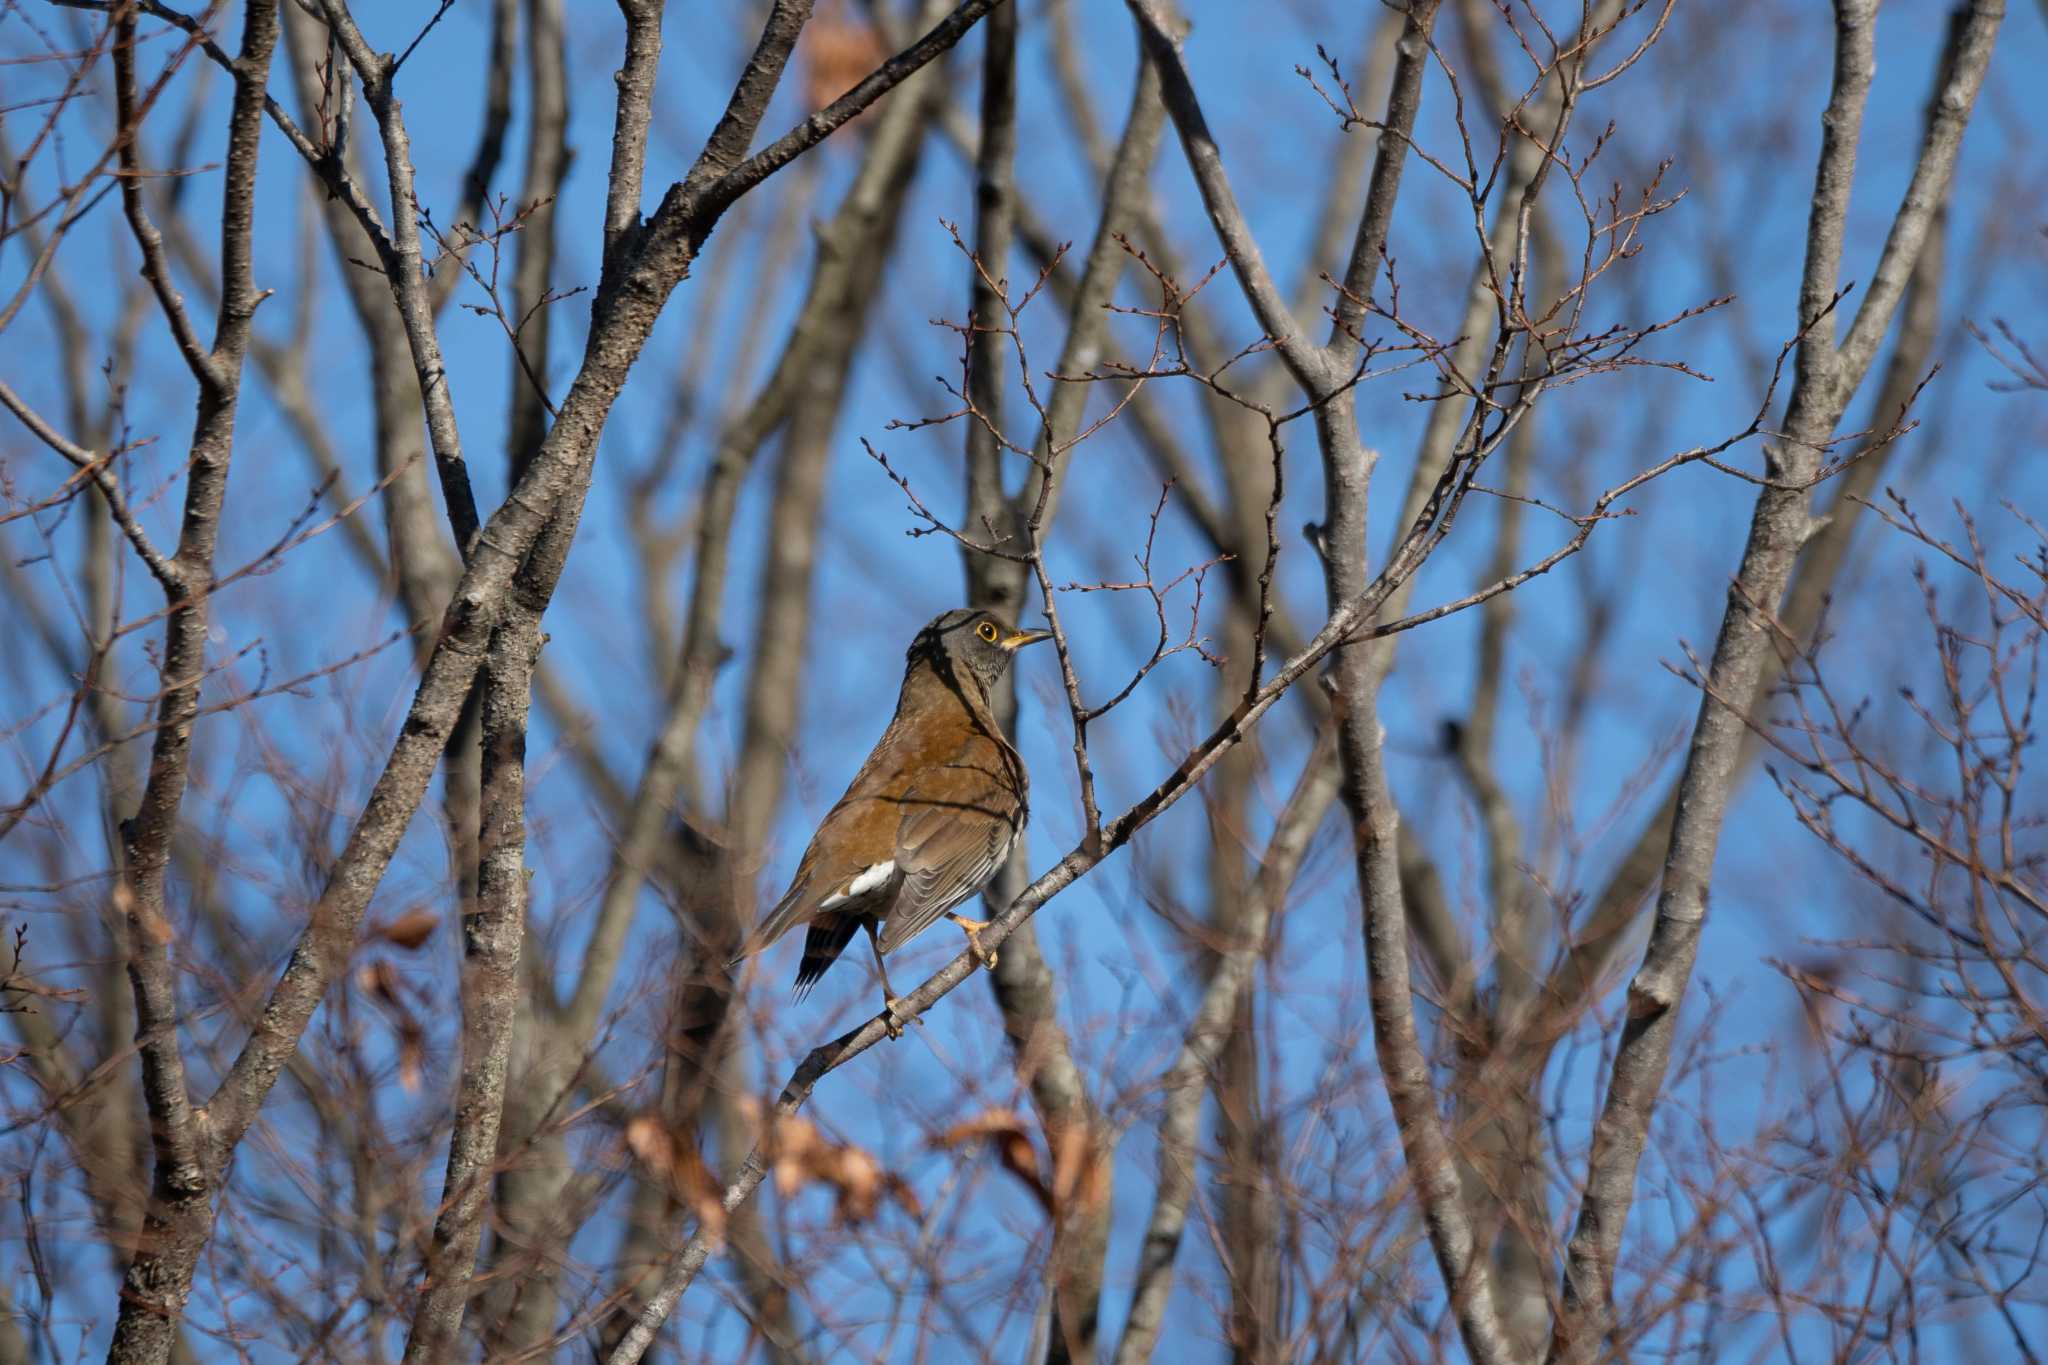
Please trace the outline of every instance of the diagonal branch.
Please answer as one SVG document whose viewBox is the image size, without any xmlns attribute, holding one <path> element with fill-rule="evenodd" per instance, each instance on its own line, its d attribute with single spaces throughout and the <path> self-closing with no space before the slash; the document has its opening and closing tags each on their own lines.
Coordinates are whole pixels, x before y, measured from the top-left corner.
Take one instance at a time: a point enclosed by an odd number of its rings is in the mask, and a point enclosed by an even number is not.
<svg viewBox="0 0 2048 1365">
<path fill-rule="evenodd" d="M 1331 371 L 1327 361 L 1302 329 L 1269 271 L 1232 190 L 1220 152 L 1193 89 L 1174 26 L 1155 0 L 1126 0 L 1137 19 L 1143 48 L 1160 74 L 1163 99 L 1172 118 L 1208 214 L 1254 316 L 1303 390 L 1322 391 L 1330 387 Z M 1433 13 L 1436 0 L 1425 0 L 1426 7 Z"/>
<path fill-rule="evenodd" d="M 135 1340 L 123 1359 L 159 1360 L 181 1312 L 214 1220 L 213 1203 L 234 1152 L 293 1056 L 316 1009 L 353 952 L 359 922 L 424 797 L 497 629 L 513 600 L 537 616 L 552 597 L 576 529 L 605 421 L 666 302 L 732 196 L 685 197 L 675 186 L 643 234 L 616 238 L 607 255 L 579 370 L 526 474 L 478 534 L 390 754 L 249 1037 L 206 1102 L 211 1138 L 197 1174 L 179 1166 L 175 1236 L 154 1228 L 132 1265 L 117 1340 L 132 1324 Z M 245 231 L 261 117 L 278 122 L 283 112 L 263 95 L 262 67 L 239 61 L 230 159 L 228 236 Z M 651 26 L 659 21 L 659 4 L 648 4 L 629 66 L 635 78 L 619 81 L 620 124 L 645 129 L 653 79 Z M 244 289 L 243 255 L 224 258 L 223 333 L 245 327 L 254 292 Z M 275 37 L 276 6 L 254 0 L 244 35 L 245 53 L 267 57 L 263 36 Z M 932 59 L 965 28 L 955 24 L 946 42 L 920 44 L 914 60 L 899 60 L 889 86 Z M 644 162 L 644 146 L 616 146 L 612 175 L 632 180 Z M 214 476 L 210 468 L 195 468 L 194 485 Z M 774 168 L 769 166 L 746 183 L 757 184 Z M 170 1027 L 151 1021 L 151 1037 Z"/>
<path fill-rule="evenodd" d="M 434 304 L 427 283 L 409 138 L 392 84 L 397 64 L 388 54 L 373 53 L 343 0 L 320 0 L 328 22 L 360 78 L 383 139 L 392 217 L 391 236 L 373 235 L 410 344 L 446 506 L 458 550 L 467 561 L 479 528 L 478 513 L 465 460 L 445 364 L 434 323 Z"/>
<path fill-rule="evenodd" d="M 1402 582 L 1420 566 L 1420 555 L 1397 555 L 1357 596 L 1339 605 L 1312 638 L 1265 683 L 1243 698 L 1149 793 L 1085 838 L 1009 903 L 978 936 L 985 949 L 997 948 L 1051 899 L 1089 873 L 1199 785 L 1221 759 L 1249 736 L 1256 724 L 1314 668 L 1360 632 Z M 981 966 L 980 956 L 966 950 L 892 1008 L 809 1054 L 785 1087 L 774 1108 L 777 1115 L 792 1114 L 803 1105 L 822 1078 L 890 1036 L 891 1029 L 920 1016 Z M 638 1361 L 712 1252 L 716 1234 L 701 1223 L 684 1250 L 664 1274 L 660 1290 L 650 1299 L 636 1324 L 610 1358 L 612 1365 L 631 1365 Z M 768 1170 L 763 1147 L 758 1143 L 721 1199 L 728 1212 L 751 1197 Z"/>
<path fill-rule="evenodd" d="M 89 480 L 104 500 L 110 517 L 128 540 L 137 555 L 167 594 L 183 591 L 183 573 L 177 562 L 161 554 L 130 510 L 110 466 L 122 452 L 118 450 L 100 454 L 84 448 L 60 432 L 21 398 L 5 381 L 0 381 L 0 405 L 14 415 L 34 436 L 73 465 L 76 471 L 62 487 L 69 490 L 79 479 Z"/>
<path fill-rule="evenodd" d="M 810 115 L 792 130 L 705 187 L 697 200 L 695 215 L 708 226 L 738 198 L 858 116 L 918 70 L 952 47 L 983 17 L 1007 0 L 965 0 L 912 44 L 895 55 L 830 104 Z"/>
</svg>

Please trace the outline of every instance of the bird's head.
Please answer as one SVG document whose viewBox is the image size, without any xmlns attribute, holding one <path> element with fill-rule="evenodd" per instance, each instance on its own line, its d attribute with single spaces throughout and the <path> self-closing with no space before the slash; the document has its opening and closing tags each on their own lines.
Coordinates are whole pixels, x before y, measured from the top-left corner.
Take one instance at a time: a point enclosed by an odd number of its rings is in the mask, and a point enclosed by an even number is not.
<svg viewBox="0 0 2048 1365">
<path fill-rule="evenodd" d="M 906 662 L 912 669 L 925 662 L 961 678 L 972 676 L 986 693 L 1008 669 L 1016 650 L 1052 637 L 1048 630 L 1017 630 L 1001 617 L 989 611 L 963 608 L 946 612 L 924 626 L 908 650 Z"/>
</svg>

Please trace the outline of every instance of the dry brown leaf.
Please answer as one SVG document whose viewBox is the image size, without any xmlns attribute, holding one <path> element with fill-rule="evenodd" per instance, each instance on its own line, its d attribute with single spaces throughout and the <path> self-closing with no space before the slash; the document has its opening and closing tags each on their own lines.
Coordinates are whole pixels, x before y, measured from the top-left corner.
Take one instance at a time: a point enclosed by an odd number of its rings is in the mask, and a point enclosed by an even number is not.
<svg viewBox="0 0 2048 1365">
<path fill-rule="evenodd" d="M 354 978 L 357 988 L 377 1002 L 390 1017 L 398 1037 L 399 1083 L 409 1093 L 417 1093 L 424 1081 L 425 1035 L 414 1014 L 407 1006 L 401 993 L 407 988 L 394 963 L 383 959 L 373 959 L 356 967 Z"/>
<path fill-rule="evenodd" d="M 659 1177 L 666 1178 L 678 1200 L 695 1213 L 713 1250 L 722 1250 L 727 1219 L 722 1186 L 704 1162 L 693 1138 L 676 1133 L 655 1116 L 643 1114 L 629 1120 L 625 1127 L 626 1146 Z"/>
<path fill-rule="evenodd" d="M 703 1160 L 694 1142 L 684 1142 L 679 1145 L 673 1169 L 677 1191 L 684 1203 L 696 1213 L 709 1243 L 714 1251 L 722 1249 L 727 1218 L 722 1185 Z"/>
<path fill-rule="evenodd" d="M 125 882 L 117 881 L 112 888 L 110 895 L 113 909 L 122 916 L 132 918 L 143 934 L 157 947 L 166 947 L 176 939 L 176 928 L 160 913 L 153 909 L 138 906 L 131 887 Z"/>
<path fill-rule="evenodd" d="M 1099 1208 L 1110 1197 L 1110 1169 L 1094 1141 L 1088 1124 L 1084 1121 L 1060 1124 L 1048 1133 L 1054 1168 L 1052 1186 L 1053 1206 L 1062 1213 Z"/>
<path fill-rule="evenodd" d="M 671 1169 L 673 1161 L 673 1141 L 667 1126 L 654 1116 L 643 1114 L 630 1119 L 625 1126 L 624 1135 L 629 1150 L 649 1167 L 664 1173 Z"/>
<path fill-rule="evenodd" d="M 427 942 L 439 925 L 440 917 L 432 908 L 421 907 L 409 911 L 374 927 L 371 932 L 403 950 L 416 950 Z"/>
<path fill-rule="evenodd" d="M 851 1145 L 835 1148 L 830 1157 L 831 1170 L 823 1176 L 838 1189 L 837 1215 L 844 1221 L 862 1223 L 873 1217 L 878 1208 L 884 1175 L 880 1161 L 863 1149 Z"/>
<path fill-rule="evenodd" d="M 805 96 L 809 110 L 816 111 L 831 103 L 879 66 L 889 55 L 874 27 L 836 10 L 815 16 L 805 34 Z"/>
<path fill-rule="evenodd" d="M 866 1222 L 877 1214 L 882 1195 L 886 1190 L 915 1217 L 922 1217 L 921 1205 L 902 1178 L 885 1170 L 877 1158 L 860 1147 L 830 1142 L 810 1120 L 794 1115 L 777 1116 L 764 1141 L 764 1153 L 778 1193 L 788 1198 L 812 1183 L 830 1184 L 837 1196 L 836 1217 L 852 1223 Z"/>
<path fill-rule="evenodd" d="M 768 1155 L 778 1193 L 786 1197 L 795 1193 L 811 1180 L 818 1178 L 817 1165 L 824 1151 L 829 1147 L 810 1121 L 794 1114 L 776 1118 L 768 1137 Z"/>
<path fill-rule="evenodd" d="M 422 1086 L 424 1067 L 425 1041 L 423 1030 L 408 1016 L 401 1019 L 399 1027 L 399 1078 L 401 1086 L 408 1094 L 417 1094 Z"/>
<path fill-rule="evenodd" d="M 1044 1179 L 1036 1151 L 1022 1119 L 1014 1110 L 995 1108 L 955 1125 L 931 1140 L 932 1148 L 955 1149 L 977 1141 L 986 1141 L 992 1144 L 1002 1165 L 1027 1186 L 1050 1213 L 1054 1208 L 1054 1198 Z"/>
<path fill-rule="evenodd" d="M 894 1172 L 888 1172 L 883 1177 L 885 1189 L 913 1221 L 922 1221 L 925 1216 L 921 1201 L 907 1182 Z"/>
<path fill-rule="evenodd" d="M 394 965 L 386 959 L 376 959 L 364 963 L 356 970 L 357 987 L 392 1008 L 403 1012 L 405 1008 L 400 993 L 402 982 Z"/>
</svg>

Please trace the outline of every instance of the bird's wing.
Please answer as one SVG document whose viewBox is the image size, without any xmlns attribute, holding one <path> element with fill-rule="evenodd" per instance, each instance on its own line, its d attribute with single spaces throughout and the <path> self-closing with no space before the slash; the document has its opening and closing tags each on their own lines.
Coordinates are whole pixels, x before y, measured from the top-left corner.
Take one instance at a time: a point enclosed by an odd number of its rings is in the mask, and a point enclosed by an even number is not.
<svg viewBox="0 0 2048 1365">
<path fill-rule="evenodd" d="M 848 899 L 862 899 L 861 911 L 869 910 L 864 893 L 882 892 L 895 869 L 889 866 L 898 818 L 897 804 L 881 796 L 905 758 L 898 727 L 890 726 L 815 833 L 784 896 L 756 923 L 729 967 L 771 944 L 799 924 L 814 921 L 823 913 L 841 908 Z M 826 963 L 844 946 L 845 938 L 840 936 Z M 857 926 L 857 917 L 846 922 Z"/>
<path fill-rule="evenodd" d="M 824 861 L 808 854 L 788 892 L 753 928 L 736 956 L 728 964 L 729 970 L 749 955 L 764 948 L 796 926 L 807 922 L 812 926 L 797 986 L 802 991 L 835 959 L 863 918 L 877 917 L 890 902 L 899 878 L 897 862 L 885 857 L 855 869 L 840 868 L 829 874 L 819 864 Z"/>
<path fill-rule="evenodd" d="M 884 953 L 914 937 L 948 910 L 971 897 L 995 875 L 1025 817 L 1022 765 L 982 735 L 949 762 L 936 767 L 906 793 L 905 806 L 896 834 L 896 867 L 902 882 L 881 930 L 880 946 Z"/>
<path fill-rule="evenodd" d="M 808 869 L 800 866 L 794 881 L 779 902 L 764 915 L 747 935 L 736 954 L 726 965 L 731 970 L 747 957 L 769 946 L 797 923 L 809 917 L 813 909 Z"/>
</svg>

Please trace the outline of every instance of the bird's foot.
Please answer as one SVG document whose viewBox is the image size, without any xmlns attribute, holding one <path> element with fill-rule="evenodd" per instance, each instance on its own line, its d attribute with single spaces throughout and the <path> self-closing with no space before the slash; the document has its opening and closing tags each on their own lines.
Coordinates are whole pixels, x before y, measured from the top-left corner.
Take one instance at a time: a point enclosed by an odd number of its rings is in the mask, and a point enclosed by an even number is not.
<svg viewBox="0 0 2048 1365">
<path fill-rule="evenodd" d="M 997 964 L 998 956 L 996 951 L 984 948 L 979 939 L 979 932 L 989 927 L 989 921 L 971 920 L 956 914 L 948 915 L 963 930 L 973 952 L 987 970 L 993 971 Z"/>
<path fill-rule="evenodd" d="M 883 1020 L 892 1040 L 903 1038 L 905 1030 L 899 1018 L 907 1018 L 921 1026 L 924 1022 L 921 1016 L 913 1016 L 909 1014 L 901 999 L 893 997 L 885 997 L 885 1008 Z"/>
</svg>

